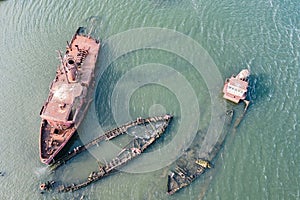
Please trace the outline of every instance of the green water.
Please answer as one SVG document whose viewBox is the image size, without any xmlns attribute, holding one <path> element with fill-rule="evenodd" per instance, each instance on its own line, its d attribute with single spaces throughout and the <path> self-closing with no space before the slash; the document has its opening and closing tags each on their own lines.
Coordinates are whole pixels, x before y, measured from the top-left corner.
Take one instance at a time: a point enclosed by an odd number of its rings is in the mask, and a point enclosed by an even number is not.
<svg viewBox="0 0 300 200">
<path fill-rule="evenodd" d="M 204 199 L 300 199 L 300 190 L 299 99 L 300 70 L 299 66 L 300 50 L 300 5 L 298 0 L 240 1 L 229 0 L 205 1 L 199 0 L 177 1 L 150 0 L 76 1 L 31 1 L 8 1 L 0 1 L 0 23 L 2 27 L 0 34 L 0 87 L 1 113 L 0 128 L 0 171 L 5 172 L 4 176 L 0 176 L 0 199 L 80 199 L 83 195 L 85 199 L 201 199 L 203 187 L 205 194 Z M 96 159 L 105 159 L 126 142 L 128 138 L 121 138 L 111 143 L 99 146 L 73 160 L 52 174 L 39 160 L 38 146 L 40 118 L 39 111 L 47 97 L 49 84 L 53 80 L 58 62 L 55 50 L 63 50 L 78 26 L 90 26 L 92 23 L 95 28 L 94 35 L 102 40 L 102 46 L 97 65 L 99 72 L 94 100 L 87 117 L 79 130 L 79 137 L 83 142 L 106 130 L 136 117 L 167 113 L 175 115 L 170 127 L 162 138 L 149 149 L 148 154 L 132 162 L 121 171 L 77 192 L 64 194 L 53 192 L 41 194 L 38 187 L 41 182 L 54 179 L 67 184 L 85 179 L 91 171 L 97 169 Z M 166 195 L 167 173 L 170 165 L 179 154 L 190 145 L 190 141 L 198 130 L 206 132 L 208 144 L 200 143 L 204 149 L 214 142 L 222 126 L 222 122 L 216 122 L 210 119 L 221 119 L 225 109 L 233 105 L 229 103 L 223 104 L 221 91 L 223 79 L 244 68 L 250 68 L 252 74 L 250 92 L 251 105 L 244 119 L 235 133 L 230 135 L 218 157 L 215 168 L 205 176 L 198 179 L 189 187 L 172 196 Z"/>
</svg>

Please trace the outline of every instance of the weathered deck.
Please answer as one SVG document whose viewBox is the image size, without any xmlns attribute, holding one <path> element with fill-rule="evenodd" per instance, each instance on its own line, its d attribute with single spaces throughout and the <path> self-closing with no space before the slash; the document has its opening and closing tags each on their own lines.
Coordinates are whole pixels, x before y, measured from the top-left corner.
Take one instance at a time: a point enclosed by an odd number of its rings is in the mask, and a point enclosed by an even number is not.
<svg viewBox="0 0 300 200">
<path fill-rule="evenodd" d="M 72 136 L 80 124 L 91 101 L 94 87 L 94 72 L 100 45 L 99 41 L 88 36 L 80 33 L 81 28 L 79 28 L 73 37 L 70 44 L 68 43 L 67 49 L 64 56 L 60 55 L 61 63 L 56 71 L 56 75 L 50 86 L 50 90 L 49 95 L 40 113 L 42 120 L 40 131 L 40 158 L 43 163 L 49 164 L 58 153 L 62 149 Z"/>
</svg>

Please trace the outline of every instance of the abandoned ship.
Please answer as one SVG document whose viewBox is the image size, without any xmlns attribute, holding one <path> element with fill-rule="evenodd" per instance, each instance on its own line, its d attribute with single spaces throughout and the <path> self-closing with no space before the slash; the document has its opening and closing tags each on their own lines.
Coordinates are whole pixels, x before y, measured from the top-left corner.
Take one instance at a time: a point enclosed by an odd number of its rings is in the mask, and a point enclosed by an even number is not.
<svg viewBox="0 0 300 200">
<path fill-rule="evenodd" d="M 100 42 L 89 35 L 85 34 L 82 27 L 79 27 L 69 44 L 67 41 L 67 48 L 64 56 L 59 52 L 61 62 L 57 69 L 55 78 L 50 85 L 50 91 L 48 97 L 41 110 L 40 115 L 42 119 L 40 129 L 40 159 L 44 164 L 50 164 L 54 158 L 67 143 L 77 129 L 83 119 L 88 107 L 92 100 L 92 96 L 94 89 L 94 77 L 96 62 L 100 47 Z"/>
</svg>

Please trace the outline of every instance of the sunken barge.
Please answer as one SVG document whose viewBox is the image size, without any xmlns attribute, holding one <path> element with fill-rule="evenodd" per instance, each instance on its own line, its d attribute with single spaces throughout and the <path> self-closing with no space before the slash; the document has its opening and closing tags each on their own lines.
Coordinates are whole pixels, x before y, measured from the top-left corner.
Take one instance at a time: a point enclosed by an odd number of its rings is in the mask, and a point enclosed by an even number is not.
<svg viewBox="0 0 300 200">
<path fill-rule="evenodd" d="M 113 139 L 120 135 L 125 134 L 127 133 L 129 129 L 141 125 L 153 124 L 161 121 L 162 122 L 168 122 L 169 124 L 169 120 L 173 117 L 170 115 L 166 115 L 162 116 L 158 116 L 146 118 L 142 118 L 140 117 L 133 121 L 129 122 L 111 130 L 106 131 L 104 134 L 94 139 L 82 146 L 77 146 L 66 155 L 63 156 L 53 161 L 50 165 L 50 169 L 53 170 L 57 169 L 59 167 L 64 164 L 69 160 L 81 153 L 96 145 L 97 145 L 103 141 L 108 141 Z"/>
<path fill-rule="evenodd" d="M 152 117 L 144 119 L 138 118 L 137 120 L 107 132 L 101 137 L 97 138 L 84 146 L 82 150 L 87 148 L 97 143 L 103 139 L 108 140 L 112 139 L 121 134 L 126 132 L 129 128 L 140 125 L 143 125 L 145 136 L 141 137 L 136 137 L 132 140 L 121 150 L 117 156 L 108 163 L 104 165 L 99 166 L 98 171 L 94 171 L 90 173 L 86 180 L 81 183 L 76 184 L 74 183 L 68 186 L 62 185 L 58 186 L 58 192 L 64 192 L 75 191 L 87 186 L 90 184 L 107 176 L 121 167 L 131 160 L 142 154 L 145 150 L 161 136 L 165 131 L 169 124 L 172 117 L 171 115 L 163 115 L 165 116 Z"/>
<path fill-rule="evenodd" d="M 67 41 L 67 48 L 64 56 L 59 52 L 61 64 L 57 67 L 56 75 L 50 86 L 50 91 L 48 97 L 41 110 L 40 115 L 42 119 L 40 129 L 40 142 L 39 146 L 40 152 L 40 161 L 46 164 L 50 164 L 54 158 L 67 143 L 77 129 L 84 117 L 89 105 L 92 100 L 92 96 L 94 89 L 94 77 L 96 62 L 100 47 L 100 42 L 89 35 L 83 34 L 83 28 L 79 27 L 69 44 Z"/>
</svg>

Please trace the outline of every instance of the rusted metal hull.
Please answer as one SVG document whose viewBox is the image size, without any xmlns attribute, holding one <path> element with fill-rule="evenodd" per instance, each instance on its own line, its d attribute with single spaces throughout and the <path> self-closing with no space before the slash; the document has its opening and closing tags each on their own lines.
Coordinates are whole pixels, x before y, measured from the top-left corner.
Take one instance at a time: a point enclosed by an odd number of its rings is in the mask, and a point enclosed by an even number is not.
<svg viewBox="0 0 300 200">
<path fill-rule="evenodd" d="M 107 131 L 103 134 L 82 146 L 75 147 L 75 148 L 66 155 L 65 155 L 51 163 L 50 167 L 51 171 L 56 169 L 60 166 L 64 164 L 69 160 L 88 149 L 96 145 L 97 145 L 103 141 L 106 141 L 111 140 L 120 135 L 125 134 L 128 130 L 129 129 L 136 126 L 143 125 L 150 123 L 155 123 L 158 121 L 164 121 L 169 122 L 169 120 L 173 117 L 170 115 L 163 115 L 165 116 L 160 116 L 145 118 L 146 119 L 140 118 L 138 118 L 134 121 L 129 122 L 123 125 L 108 131 Z"/>
<path fill-rule="evenodd" d="M 81 33 L 82 28 L 80 27 L 76 32 L 71 41 L 67 46 L 67 49 L 63 57 L 60 53 L 61 64 L 57 68 L 55 79 L 51 82 L 49 95 L 44 105 L 41 110 L 40 115 L 42 119 L 40 130 L 40 158 L 42 163 L 50 164 L 54 158 L 68 142 L 77 129 L 83 119 L 88 108 L 92 100 L 92 96 L 94 89 L 94 79 L 95 67 L 100 47 L 100 42 L 97 40 L 87 35 Z"/>
<path fill-rule="evenodd" d="M 78 190 L 96 181 L 109 175 L 117 169 L 124 165 L 128 162 L 141 154 L 164 133 L 172 117 L 171 115 L 166 115 L 164 116 L 154 117 L 143 119 L 139 119 L 131 123 L 126 124 L 122 126 L 124 130 L 116 131 L 120 129 L 118 128 L 108 132 L 104 135 L 106 140 L 109 140 L 121 134 L 131 127 L 143 124 L 145 128 L 145 132 L 150 135 L 140 138 L 136 137 L 123 148 L 117 156 L 104 166 L 99 166 L 99 171 L 93 172 L 88 176 L 87 180 L 77 184 L 73 184 L 68 186 L 61 185 L 58 189 L 59 192 L 66 192 Z M 99 139 L 95 139 L 82 148 L 87 148 L 87 146 L 93 145 L 96 141 L 97 143 Z M 152 125 L 157 122 L 161 123 L 154 126 Z M 147 130 L 147 124 L 150 124 L 148 128 Z M 150 126 L 152 130 L 148 130 Z"/>
<path fill-rule="evenodd" d="M 67 143 L 75 132 L 77 130 L 74 126 L 63 131 L 59 134 L 52 135 L 50 131 L 52 126 L 48 124 L 47 120 L 42 120 L 40 131 L 40 158 L 42 162 L 46 164 L 50 164 L 53 160 L 54 158 Z M 49 151 L 42 152 L 43 148 L 45 151 L 46 149 Z M 48 157 L 43 154 L 48 154 L 49 156 Z M 52 140 L 52 144 L 47 144 L 50 143 Z M 53 143 L 54 140 L 54 145 Z"/>
</svg>

